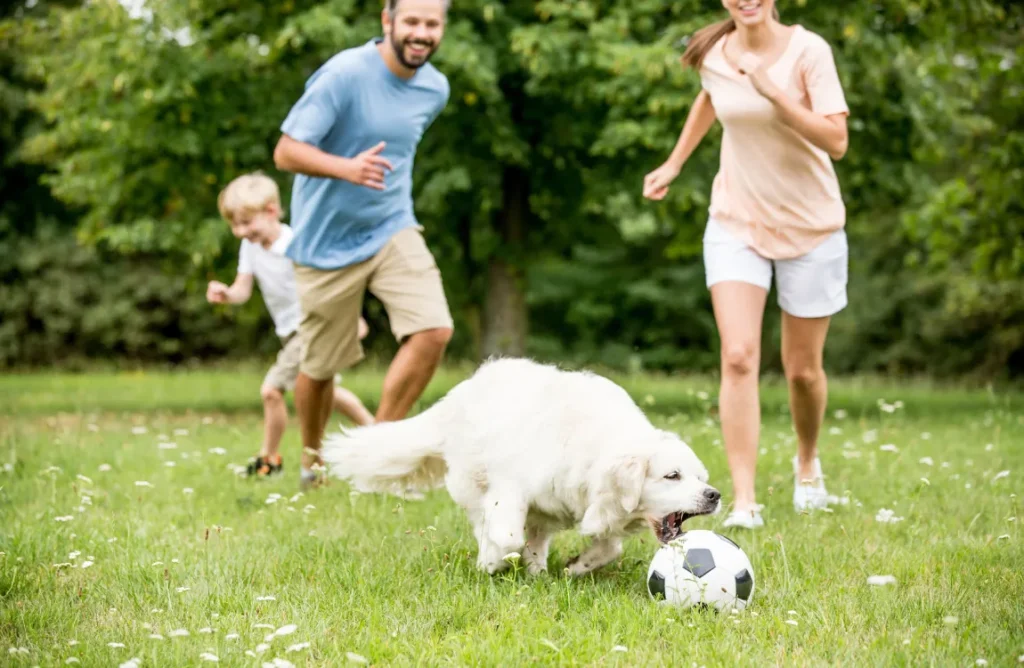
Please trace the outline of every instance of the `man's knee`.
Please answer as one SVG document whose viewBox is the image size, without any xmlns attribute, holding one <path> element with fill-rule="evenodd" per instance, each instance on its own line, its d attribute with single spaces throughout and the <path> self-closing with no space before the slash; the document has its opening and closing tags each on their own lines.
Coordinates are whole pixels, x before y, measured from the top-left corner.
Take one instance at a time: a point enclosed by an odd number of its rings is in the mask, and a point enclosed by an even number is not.
<svg viewBox="0 0 1024 668">
<path fill-rule="evenodd" d="M 443 352 L 453 336 L 453 329 L 448 327 L 435 328 L 415 333 L 410 338 L 410 340 L 415 340 L 416 344 L 433 351 L 439 352 Z"/>
</svg>

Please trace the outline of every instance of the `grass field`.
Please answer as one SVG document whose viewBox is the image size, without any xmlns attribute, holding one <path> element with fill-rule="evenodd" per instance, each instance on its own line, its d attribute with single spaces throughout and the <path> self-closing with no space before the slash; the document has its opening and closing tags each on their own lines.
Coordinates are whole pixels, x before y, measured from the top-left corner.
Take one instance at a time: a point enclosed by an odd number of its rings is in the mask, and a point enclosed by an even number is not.
<svg viewBox="0 0 1024 668">
<path fill-rule="evenodd" d="M 836 381 L 820 448 L 830 490 L 851 500 L 831 513 L 798 516 L 791 507 L 793 441 L 783 388 L 772 384 L 764 393 L 765 418 L 758 481 L 767 527 L 756 532 L 729 532 L 753 560 L 756 585 L 752 607 L 737 616 L 694 613 L 654 604 L 645 591 L 646 566 L 657 545 L 650 536 L 630 539 L 623 560 L 592 577 L 569 581 L 560 568 L 582 545 L 577 535 L 563 534 L 554 543 L 549 575 L 534 580 L 521 572 L 489 577 L 474 570 L 475 546 L 467 521 L 442 491 L 420 502 L 351 493 L 341 482 L 303 495 L 297 493 L 297 430 L 293 424 L 285 438 L 286 476 L 258 483 L 233 474 L 259 444 L 258 371 L 8 376 L 0 381 L 0 660 L 11 666 L 109 665 L 186 666 L 217 660 L 221 665 L 520 665 L 725 666 L 748 665 L 1015 665 L 1024 659 L 1024 551 L 1019 518 L 1024 467 L 1024 395 L 988 390 L 971 391 L 873 381 Z M 680 432 L 704 460 L 728 501 L 730 487 L 715 414 L 713 378 L 617 377 L 658 424 Z M 381 376 L 368 369 L 345 379 L 373 405 Z M 461 377 L 463 370 L 441 373 L 423 399 L 432 402 Z M 689 527 L 719 529 L 722 515 L 690 521 Z M 869 586 L 870 575 L 893 575 L 896 585 Z M 880 510 L 891 510 L 902 521 L 880 522 Z"/>
</svg>

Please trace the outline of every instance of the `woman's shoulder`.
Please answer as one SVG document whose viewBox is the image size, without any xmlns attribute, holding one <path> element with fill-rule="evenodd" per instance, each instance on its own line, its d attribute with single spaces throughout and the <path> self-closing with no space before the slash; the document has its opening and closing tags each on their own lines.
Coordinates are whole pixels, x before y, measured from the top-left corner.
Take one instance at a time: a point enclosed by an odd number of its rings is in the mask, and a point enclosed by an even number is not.
<svg viewBox="0 0 1024 668">
<path fill-rule="evenodd" d="M 829 42 L 821 35 L 799 24 L 794 24 L 793 27 L 795 31 L 793 38 L 798 40 L 803 53 L 813 56 L 831 52 L 832 48 Z"/>
</svg>

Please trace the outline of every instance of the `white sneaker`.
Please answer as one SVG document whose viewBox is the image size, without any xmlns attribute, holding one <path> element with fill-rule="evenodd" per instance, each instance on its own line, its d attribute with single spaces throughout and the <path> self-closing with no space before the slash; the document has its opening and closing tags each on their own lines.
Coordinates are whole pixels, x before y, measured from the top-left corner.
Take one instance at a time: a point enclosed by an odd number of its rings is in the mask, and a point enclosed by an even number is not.
<svg viewBox="0 0 1024 668">
<path fill-rule="evenodd" d="M 761 506 L 758 505 L 748 510 L 735 510 L 724 520 L 722 528 L 730 528 L 734 527 L 738 528 L 753 529 L 763 527 L 764 523 L 761 513 Z"/>
<path fill-rule="evenodd" d="M 829 495 L 825 486 L 819 458 L 815 458 L 814 465 L 814 476 L 809 479 L 800 480 L 798 456 L 793 458 L 794 476 L 794 489 L 793 502 L 796 512 L 827 509 L 829 505 L 839 502 L 837 498 Z"/>
</svg>

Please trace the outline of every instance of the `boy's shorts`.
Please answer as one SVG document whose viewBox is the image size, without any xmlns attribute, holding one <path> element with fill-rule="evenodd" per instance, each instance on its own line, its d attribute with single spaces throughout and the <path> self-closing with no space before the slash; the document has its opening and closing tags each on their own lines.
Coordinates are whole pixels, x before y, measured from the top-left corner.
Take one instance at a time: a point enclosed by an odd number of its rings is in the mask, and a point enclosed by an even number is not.
<svg viewBox="0 0 1024 668">
<path fill-rule="evenodd" d="M 760 255 L 717 223 L 714 219 L 709 219 L 703 239 L 703 251 L 707 287 L 723 281 L 740 281 L 770 290 L 774 268 L 779 307 L 787 313 L 798 318 L 816 318 L 832 316 L 847 306 L 848 248 L 846 233 L 841 229 L 832 234 L 807 254 L 790 259 L 770 260 Z"/>
<path fill-rule="evenodd" d="M 294 387 L 295 381 L 299 372 L 303 349 L 301 338 L 296 331 L 286 337 L 282 338 L 282 346 L 273 365 L 268 371 L 262 385 L 274 387 L 283 392 L 291 391 Z"/>
<path fill-rule="evenodd" d="M 361 263 L 335 270 L 325 271 L 299 265 L 295 267 L 296 283 L 303 315 L 299 333 L 305 344 L 305 352 L 299 369 L 313 380 L 331 379 L 337 371 L 350 367 L 362 359 L 364 354 L 358 335 L 358 320 L 367 288 L 380 300 L 386 309 L 393 334 L 400 343 L 410 335 L 426 330 L 454 327 L 443 288 L 440 271 L 418 227 L 410 227 L 397 232 L 375 256 Z"/>
</svg>

